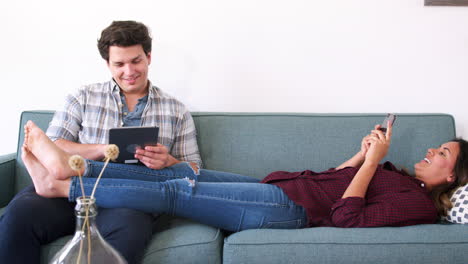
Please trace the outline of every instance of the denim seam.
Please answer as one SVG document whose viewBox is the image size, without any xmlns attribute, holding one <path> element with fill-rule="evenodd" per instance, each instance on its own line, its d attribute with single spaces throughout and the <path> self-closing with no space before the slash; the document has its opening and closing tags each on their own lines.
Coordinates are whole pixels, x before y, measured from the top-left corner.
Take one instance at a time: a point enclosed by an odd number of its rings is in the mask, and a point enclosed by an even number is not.
<svg viewBox="0 0 468 264">
<path fill-rule="evenodd" d="M 93 169 L 90 161 L 89 160 L 85 160 L 85 168 L 83 173 L 83 177 L 89 177 L 88 175 L 92 169 Z"/>
<path fill-rule="evenodd" d="M 239 200 L 227 198 L 221 198 L 212 196 L 204 195 L 198 195 L 198 197 L 205 198 L 209 198 L 215 200 L 229 201 L 251 205 L 258 205 L 265 206 L 265 205 L 273 207 L 280 207 L 284 208 L 291 207 L 291 205 L 274 203 L 268 202 L 259 202 L 251 201 Z"/>
<path fill-rule="evenodd" d="M 251 205 L 259 205 L 263 206 L 265 205 L 275 207 L 282 207 L 284 208 L 291 207 L 291 205 L 286 204 L 282 204 L 266 202 L 259 202 L 240 200 L 228 198 L 222 198 L 213 196 L 205 195 L 197 195 L 197 197 L 191 195 L 191 193 L 192 192 L 179 189 L 178 192 L 180 192 L 193 198 L 208 198 L 216 200 L 226 201 L 237 202 L 246 204 Z M 118 187 L 131 187 L 137 189 L 153 190 L 153 188 L 149 188 L 140 186 L 133 186 L 123 185 Z M 292 205 L 292 206 L 296 206 L 297 205 Z"/>
<path fill-rule="evenodd" d="M 228 201 L 237 202 L 246 204 L 254 206 L 256 205 L 265 206 L 265 205 L 275 207 L 281 207 L 285 208 L 293 206 L 297 206 L 295 205 L 281 204 L 275 203 L 263 202 L 259 202 L 240 200 L 233 199 L 227 198 L 221 198 L 212 196 L 204 195 L 197 195 L 198 197 L 203 198 L 208 198 L 217 200 Z M 123 184 L 119 184 L 121 185 L 107 185 L 107 187 L 114 188 L 120 188 L 136 190 L 154 190 L 154 188 L 141 186 L 139 185 Z M 192 196 L 190 191 L 186 191 L 181 189 L 178 189 L 177 191 L 189 196 L 191 196 L 194 198 L 198 198 L 193 196 Z M 88 183 L 84 183 L 85 186 L 93 186 L 93 184 Z M 182 180 L 184 179 L 179 179 Z M 99 185 L 98 188 L 99 190 Z"/>
<path fill-rule="evenodd" d="M 135 173 L 149 175 L 155 175 L 154 173 L 144 172 L 137 170 L 130 169 L 126 168 L 118 168 L 120 169 L 116 169 L 119 171 Z M 90 167 L 96 168 L 100 168 L 102 171 L 103 166 L 99 165 L 91 164 Z M 159 170 L 154 170 L 155 172 Z M 109 169 L 112 170 L 114 169 Z"/>
<path fill-rule="evenodd" d="M 239 223 L 237 227 L 237 231 L 238 233 L 241 229 L 242 223 L 244 222 L 245 210 L 246 209 L 242 209 L 242 214 L 239 220 Z"/>
<path fill-rule="evenodd" d="M 168 175 L 164 173 L 159 173 L 159 170 L 153 170 L 150 172 L 132 169 L 130 169 L 128 168 L 132 166 L 123 166 L 116 169 L 116 170 L 124 172 L 136 173 L 141 174 L 152 176 L 158 176 L 175 177 L 173 176 L 180 177 L 185 176 L 183 175 L 174 174 L 174 176 Z M 88 162 L 88 167 L 90 167 L 90 170 L 88 171 L 92 171 L 94 168 L 101 169 L 101 171 L 104 166 L 102 165 L 93 164 L 90 162 Z M 197 174 L 189 164 L 188 166 L 195 175 L 199 175 L 199 173 Z M 109 168 L 107 168 L 108 170 L 109 170 Z M 114 170 L 112 169 L 110 169 L 110 170 Z M 87 171 L 85 171 L 86 174 Z"/>
<path fill-rule="evenodd" d="M 75 197 L 76 181 L 76 177 L 72 177 L 72 179 L 69 190 L 68 200 L 71 202 L 72 202 L 72 197 Z"/>
<path fill-rule="evenodd" d="M 250 204 L 255 203 L 253 204 L 267 205 L 275 207 L 282 207 L 286 208 L 287 207 L 291 207 L 291 205 L 287 204 L 283 204 L 267 202 L 256 202 L 252 201 L 235 199 L 229 198 L 222 198 L 214 196 L 204 195 L 196 195 L 199 197 L 204 198 L 208 198 L 218 200 L 230 201 L 243 203 L 248 204 Z M 182 190 L 180 191 L 184 192 L 186 191 Z M 188 194 L 189 194 L 189 192 L 185 192 Z M 292 206 L 296 206 L 295 204 Z"/>
</svg>

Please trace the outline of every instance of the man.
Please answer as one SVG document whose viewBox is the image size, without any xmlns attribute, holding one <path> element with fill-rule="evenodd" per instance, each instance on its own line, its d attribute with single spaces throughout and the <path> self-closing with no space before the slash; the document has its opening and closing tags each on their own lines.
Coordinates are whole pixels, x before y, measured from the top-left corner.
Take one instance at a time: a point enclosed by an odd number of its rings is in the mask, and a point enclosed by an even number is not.
<svg viewBox="0 0 468 264">
<path fill-rule="evenodd" d="M 98 43 L 99 52 L 107 64 L 113 78 L 109 82 L 87 85 L 67 97 L 63 108 L 56 112 L 46 134 L 63 150 L 72 154 L 78 154 L 87 159 L 102 160 L 110 128 L 124 126 L 159 126 L 158 145 L 137 150 L 135 156 L 146 166 L 152 169 L 161 169 L 182 161 L 201 163 L 193 120 L 187 109 L 178 101 L 151 84 L 148 78 L 148 68 L 151 62 L 151 38 L 146 25 L 133 21 L 114 21 L 110 26 L 103 30 Z M 0 259 L 6 263 L 39 263 L 40 253 L 40 246 L 49 243 L 62 236 L 73 234 L 75 228 L 73 204 L 64 199 L 48 199 L 37 195 L 32 185 L 17 194 L 7 208 L 5 213 L 0 220 Z M 152 215 L 135 210 L 122 208 L 112 209 L 100 208 L 96 221 L 102 235 L 130 263 L 136 263 L 140 261 L 147 244 L 151 238 L 154 219 Z"/>
</svg>

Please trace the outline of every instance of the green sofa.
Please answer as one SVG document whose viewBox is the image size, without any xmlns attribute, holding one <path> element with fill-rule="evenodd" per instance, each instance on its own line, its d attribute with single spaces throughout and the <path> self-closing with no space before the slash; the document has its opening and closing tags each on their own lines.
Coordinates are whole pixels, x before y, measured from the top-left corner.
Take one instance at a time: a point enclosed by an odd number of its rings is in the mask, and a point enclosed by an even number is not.
<svg viewBox="0 0 468 264">
<path fill-rule="evenodd" d="M 338 228 L 322 227 L 297 230 L 276 230 L 266 229 L 250 230 L 229 234 L 217 229 L 184 219 L 168 216 L 159 218 L 156 232 L 151 243 L 146 250 L 143 263 L 300 263 L 425 263 L 468 263 L 468 226 L 444 223 L 404 227 L 360 228 Z M 383 120 L 385 114 L 304 114 L 282 113 L 193 113 L 198 135 L 198 141 L 205 168 L 238 173 L 261 178 L 275 170 L 297 171 L 308 169 L 319 171 L 334 167 L 353 155 L 359 149 L 361 139 L 376 124 Z M 455 126 L 453 117 L 446 114 L 399 114 L 395 124 L 392 145 L 386 159 L 412 171 L 413 164 L 423 159 L 427 148 L 436 146 L 455 137 Z M 22 127 L 27 120 L 32 120 L 45 130 L 54 112 L 48 111 L 24 111 L 21 116 L 19 134 L 18 153 L 0 156 L 0 208 L 6 206 L 16 192 L 31 183 L 20 157 L 19 151 L 23 138 Z M 42 262 L 46 263 L 71 237 L 64 237 L 43 247 Z"/>
</svg>

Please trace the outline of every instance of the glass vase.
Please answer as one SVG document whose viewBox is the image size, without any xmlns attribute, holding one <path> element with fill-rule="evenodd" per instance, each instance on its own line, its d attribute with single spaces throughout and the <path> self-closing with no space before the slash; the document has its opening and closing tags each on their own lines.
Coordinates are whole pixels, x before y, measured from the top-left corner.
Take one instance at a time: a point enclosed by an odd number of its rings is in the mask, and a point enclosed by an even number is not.
<svg viewBox="0 0 468 264">
<path fill-rule="evenodd" d="M 95 221 L 97 213 L 97 208 L 94 198 L 86 197 L 80 197 L 76 199 L 75 213 L 76 215 L 76 230 L 73 237 L 53 258 L 50 263 L 55 264 L 88 264 L 113 263 L 118 264 L 123 263 L 127 263 L 123 257 L 103 239 L 98 230 Z"/>
</svg>

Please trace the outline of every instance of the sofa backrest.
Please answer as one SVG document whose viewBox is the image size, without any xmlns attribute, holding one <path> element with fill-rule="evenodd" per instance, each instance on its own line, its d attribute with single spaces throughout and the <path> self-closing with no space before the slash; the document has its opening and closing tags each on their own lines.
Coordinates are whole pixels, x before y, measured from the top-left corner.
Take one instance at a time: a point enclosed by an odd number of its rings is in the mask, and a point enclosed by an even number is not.
<svg viewBox="0 0 468 264">
<path fill-rule="evenodd" d="M 337 166 L 352 156 L 359 150 L 362 137 L 368 134 L 375 124 L 381 123 L 386 114 L 304 114 L 282 113 L 222 113 L 194 112 L 192 114 L 196 125 L 198 142 L 203 162 L 204 168 L 232 172 L 262 178 L 272 171 L 282 170 L 291 171 L 299 171 L 307 169 L 319 171 Z M 399 166 L 413 170 L 413 164 L 423 159 L 428 148 L 437 146 L 455 137 L 455 124 L 452 116 L 445 114 L 397 114 L 397 119 L 394 126 L 392 145 L 386 159 Z M 22 128 L 27 120 L 34 120 L 39 127 L 45 130 L 53 115 L 52 111 L 24 111 L 21 116 L 18 152 L 16 192 L 31 182 L 20 157 L 20 148 L 23 141 L 23 133 Z"/>
<path fill-rule="evenodd" d="M 292 171 L 298 171 L 309 169 L 316 171 L 320 171 L 335 167 L 348 159 L 359 150 L 362 138 L 369 133 L 372 128 L 383 121 L 385 114 L 309 114 L 261 113 L 193 113 L 198 135 L 198 142 L 205 167 L 210 169 L 228 171 L 263 178 L 270 172 L 279 170 Z M 445 114 L 398 114 L 394 127 L 391 147 L 385 160 L 389 160 L 398 165 L 413 171 L 413 164 L 423 159 L 428 148 L 437 146 L 455 137 L 455 126 L 453 117 Z"/>
</svg>

